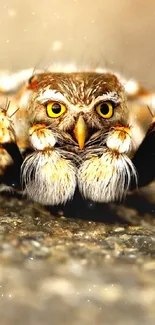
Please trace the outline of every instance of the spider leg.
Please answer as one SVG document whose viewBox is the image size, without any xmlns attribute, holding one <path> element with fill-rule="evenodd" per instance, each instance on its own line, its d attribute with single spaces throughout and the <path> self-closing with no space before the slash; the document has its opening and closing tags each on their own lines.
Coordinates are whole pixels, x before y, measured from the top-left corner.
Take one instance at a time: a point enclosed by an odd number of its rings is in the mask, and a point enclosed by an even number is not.
<svg viewBox="0 0 155 325">
<path fill-rule="evenodd" d="M 1 178 L 1 183 L 3 183 L 10 187 L 12 187 L 16 189 L 20 189 L 21 188 L 20 181 L 20 170 L 23 160 L 22 156 L 18 147 L 16 143 L 4 143 L 1 147 L 5 150 L 5 154 L 9 156 L 11 159 L 13 163 L 11 163 L 5 167 L 5 172 Z"/>
<path fill-rule="evenodd" d="M 14 128 L 14 125 L 11 118 L 8 114 L 8 112 L 6 108 L 4 109 L 0 108 L 0 181 L 1 187 L 0 185 L 0 190 L 6 190 L 11 187 L 18 188 L 20 187 L 20 167 L 22 163 L 22 157 L 19 149 L 16 142 L 16 136 Z"/>
<path fill-rule="evenodd" d="M 139 121 L 137 121 L 135 137 L 137 141 L 139 135 L 138 130 L 144 131 L 145 136 L 140 144 L 133 157 L 132 161 L 137 171 L 138 179 L 138 186 L 141 187 L 147 185 L 154 180 L 155 176 L 155 119 L 154 115 L 155 111 L 155 93 L 152 92 L 144 88 L 138 83 L 135 81 L 131 81 L 133 82 L 128 82 L 127 87 L 127 94 L 129 103 L 131 99 L 131 110 L 133 117 L 131 124 L 138 116 Z M 134 102 L 136 103 L 137 107 L 139 107 L 139 111 L 133 110 Z M 135 184 L 131 183 L 131 189 L 135 189 Z"/>
<path fill-rule="evenodd" d="M 26 154 L 29 149 L 29 144 L 27 132 L 28 128 L 28 121 L 26 107 L 27 107 L 29 90 L 27 92 L 27 81 L 32 73 L 32 68 L 31 71 L 27 70 L 24 70 L 18 73 L 11 75 L 0 75 L 0 191 L 12 189 L 21 189 L 20 181 L 21 177 L 20 176 L 21 166 L 23 162 L 24 158 Z"/>
<path fill-rule="evenodd" d="M 132 160 L 133 163 L 136 168 L 138 175 L 138 186 L 143 186 L 147 185 L 154 180 L 155 176 L 155 122 L 152 122 L 152 123 L 144 139 L 135 154 Z M 132 188 L 134 187 L 133 185 Z"/>
</svg>

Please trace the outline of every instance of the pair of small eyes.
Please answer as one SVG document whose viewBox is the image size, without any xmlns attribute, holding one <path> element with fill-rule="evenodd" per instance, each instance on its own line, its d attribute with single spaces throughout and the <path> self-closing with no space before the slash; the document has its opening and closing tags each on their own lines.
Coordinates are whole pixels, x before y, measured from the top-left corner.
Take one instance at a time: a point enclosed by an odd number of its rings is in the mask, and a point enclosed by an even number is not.
<svg viewBox="0 0 155 325">
<path fill-rule="evenodd" d="M 56 118 L 62 115 L 66 110 L 66 106 L 61 103 L 55 102 L 49 102 L 46 107 L 47 111 L 47 115 L 52 118 Z M 107 101 L 108 102 L 102 102 L 95 106 L 95 111 L 103 118 L 108 119 L 112 117 L 113 115 L 114 108 L 112 103 Z"/>
</svg>

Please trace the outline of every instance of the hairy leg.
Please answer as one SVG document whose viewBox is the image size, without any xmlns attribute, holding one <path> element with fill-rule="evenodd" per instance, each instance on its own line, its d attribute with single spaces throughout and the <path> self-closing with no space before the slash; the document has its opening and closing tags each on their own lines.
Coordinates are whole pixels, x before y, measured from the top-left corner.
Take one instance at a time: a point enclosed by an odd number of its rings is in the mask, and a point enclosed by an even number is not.
<svg viewBox="0 0 155 325">
<path fill-rule="evenodd" d="M 22 162 L 22 157 L 20 152 L 16 143 L 16 137 L 13 123 L 11 119 L 12 118 L 8 116 L 8 108 L 4 109 L 0 108 L 0 181 L 1 187 L 0 185 L 0 190 L 7 189 L 10 187 L 20 187 L 20 169 Z"/>
</svg>

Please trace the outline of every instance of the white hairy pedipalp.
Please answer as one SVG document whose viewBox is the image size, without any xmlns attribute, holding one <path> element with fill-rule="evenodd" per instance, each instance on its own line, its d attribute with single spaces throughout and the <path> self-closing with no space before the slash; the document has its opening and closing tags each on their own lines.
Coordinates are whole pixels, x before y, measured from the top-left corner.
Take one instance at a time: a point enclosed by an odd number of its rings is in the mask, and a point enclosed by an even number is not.
<svg viewBox="0 0 155 325">
<path fill-rule="evenodd" d="M 104 147 L 102 156 L 93 155 L 89 158 L 84 161 L 80 168 L 78 172 L 78 183 L 79 189 L 81 193 L 85 198 L 98 202 L 109 202 L 119 200 L 123 198 L 126 194 L 129 188 L 130 183 L 133 178 L 137 183 L 137 177 L 135 168 L 128 156 L 124 154 L 120 154 L 113 151 Z"/>
<path fill-rule="evenodd" d="M 61 156 L 57 150 L 52 150 L 48 149 L 50 150 L 35 152 L 33 153 L 25 159 L 21 168 L 21 175 L 22 183 L 25 188 L 24 193 L 28 195 L 31 199 L 44 205 L 54 205 L 63 204 L 67 202 L 65 201 L 71 200 L 74 194 L 77 182 L 76 177 L 76 166 L 70 161 L 65 159 Z"/>
</svg>

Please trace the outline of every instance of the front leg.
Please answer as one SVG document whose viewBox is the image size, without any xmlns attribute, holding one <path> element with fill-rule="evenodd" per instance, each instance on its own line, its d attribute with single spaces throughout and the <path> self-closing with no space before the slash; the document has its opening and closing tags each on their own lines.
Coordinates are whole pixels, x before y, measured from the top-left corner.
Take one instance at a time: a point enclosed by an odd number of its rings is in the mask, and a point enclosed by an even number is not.
<svg viewBox="0 0 155 325">
<path fill-rule="evenodd" d="M 35 124 L 30 127 L 29 132 L 29 136 L 30 144 L 34 151 L 33 153 L 27 156 L 22 165 L 21 172 L 22 181 L 24 188 L 24 193 L 33 200 L 40 203 L 44 205 L 56 205 L 65 203 L 73 197 L 75 190 L 77 181 L 76 180 L 76 176 L 77 172 L 75 164 L 70 159 L 70 154 L 57 147 L 58 143 L 58 139 L 49 127 L 44 124 Z"/>
<path fill-rule="evenodd" d="M 16 137 L 13 123 L 11 119 L 8 115 L 7 109 L 4 109 L 0 108 L 0 185 L 0 192 L 4 189 L 8 190 L 7 189 L 11 187 L 18 188 L 20 187 L 20 169 L 22 162 L 22 157 L 20 152 L 16 143 Z"/>
<path fill-rule="evenodd" d="M 131 102 L 136 103 L 139 108 L 138 114 L 133 110 L 133 121 L 138 116 L 139 122 L 139 127 L 140 129 L 145 126 L 144 138 L 137 150 L 132 160 L 134 165 L 137 170 L 138 178 L 138 186 L 146 186 L 155 179 L 155 93 L 143 88 L 140 84 L 134 81 L 133 86 L 134 84 L 135 93 L 129 93 L 128 95 Z M 135 184 L 132 184 L 131 188 L 135 188 Z M 134 105 L 130 107 L 133 108 Z"/>
<path fill-rule="evenodd" d="M 141 186 L 145 186 L 147 185 L 155 179 L 155 123 L 154 118 L 147 133 L 143 141 L 140 146 L 136 152 L 134 157 L 133 159 L 133 163 L 137 170 L 138 176 L 138 185 Z"/>
<path fill-rule="evenodd" d="M 137 176 L 135 168 L 130 158 L 133 150 L 133 143 L 131 135 L 131 131 L 129 126 L 117 125 L 119 126 L 112 127 L 108 133 L 105 137 L 102 146 L 100 145 L 97 149 L 93 150 L 87 152 L 85 156 L 85 160 L 81 166 L 78 173 L 78 183 L 80 191 L 84 197 L 93 201 L 100 202 L 109 202 L 113 201 L 120 200 L 125 196 L 129 188 L 131 181 L 137 182 Z"/>
</svg>

